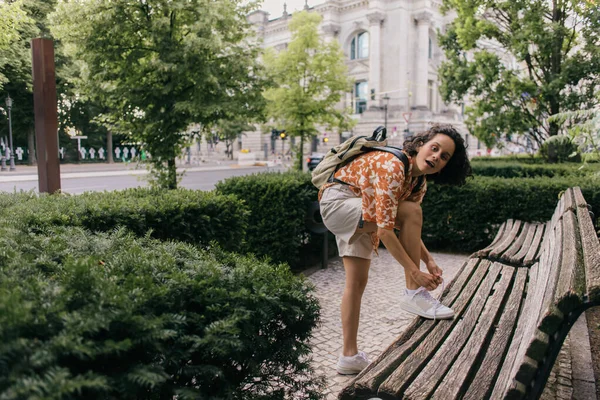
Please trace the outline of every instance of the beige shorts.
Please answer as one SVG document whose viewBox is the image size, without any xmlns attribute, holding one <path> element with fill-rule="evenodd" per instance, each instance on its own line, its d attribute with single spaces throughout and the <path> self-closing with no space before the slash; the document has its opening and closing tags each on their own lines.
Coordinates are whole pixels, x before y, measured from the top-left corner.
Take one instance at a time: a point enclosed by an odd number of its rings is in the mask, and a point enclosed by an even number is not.
<svg viewBox="0 0 600 400">
<path fill-rule="evenodd" d="M 336 240 L 340 256 L 350 256 L 368 259 L 372 259 L 373 246 L 370 233 L 355 233 L 362 215 L 362 198 L 357 196 L 351 191 L 347 185 L 336 184 L 324 190 L 320 203 L 320 208 L 321 216 L 326 227 L 336 236 Z"/>
</svg>

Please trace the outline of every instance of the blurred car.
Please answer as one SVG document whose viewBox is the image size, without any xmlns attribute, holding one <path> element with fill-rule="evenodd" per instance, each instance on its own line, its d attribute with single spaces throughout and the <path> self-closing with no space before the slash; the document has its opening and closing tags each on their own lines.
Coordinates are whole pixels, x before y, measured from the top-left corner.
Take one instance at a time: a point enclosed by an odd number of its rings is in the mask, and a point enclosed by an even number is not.
<svg viewBox="0 0 600 400">
<path fill-rule="evenodd" d="M 313 153 L 306 159 L 308 170 L 311 171 L 315 169 L 318 164 L 322 161 L 325 155 L 326 154 L 320 153 Z"/>
</svg>

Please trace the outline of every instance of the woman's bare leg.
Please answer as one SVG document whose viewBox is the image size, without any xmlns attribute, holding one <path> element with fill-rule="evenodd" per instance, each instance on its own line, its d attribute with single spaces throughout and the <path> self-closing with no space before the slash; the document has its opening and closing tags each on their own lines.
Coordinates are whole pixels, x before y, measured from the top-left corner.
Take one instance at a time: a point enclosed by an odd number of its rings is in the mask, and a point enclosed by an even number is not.
<svg viewBox="0 0 600 400">
<path fill-rule="evenodd" d="M 364 292 L 368 279 L 368 274 L 370 266 L 370 260 L 357 257 L 344 256 L 343 261 L 346 274 L 346 281 L 341 306 L 341 311 L 343 335 L 343 356 L 353 356 L 358 353 L 357 336 L 359 321 L 362 296 Z"/>
<path fill-rule="evenodd" d="M 407 253 L 411 259 L 418 267 L 420 266 L 421 244 L 421 234 L 423 221 L 422 210 L 420 204 L 408 201 L 401 201 L 397 209 L 396 226 L 399 229 L 398 238 Z M 419 288 L 419 285 L 411 278 L 409 274 L 405 273 L 406 284 L 407 288 L 413 290 Z"/>
</svg>

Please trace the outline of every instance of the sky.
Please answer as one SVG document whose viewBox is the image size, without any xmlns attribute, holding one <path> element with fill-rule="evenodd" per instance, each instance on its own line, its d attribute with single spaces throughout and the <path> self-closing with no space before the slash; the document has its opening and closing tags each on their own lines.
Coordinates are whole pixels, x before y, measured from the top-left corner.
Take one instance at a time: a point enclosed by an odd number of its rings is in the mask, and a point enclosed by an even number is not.
<svg viewBox="0 0 600 400">
<path fill-rule="evenodd" d="M 260 8 L 270 14 L 269 18 L 272 19 L 277 18 L 281 16 L 283 12 L 283 4 L 286 3 L 287 5 L 287 12 L 291 14 L 295 11 L 299 11 L 303 9 L 306 0 L 264 0 Z M 316 5 L 324 2 L 326 0 L 308 0 L 309 7 L 312 7 Z"/>
</svg>

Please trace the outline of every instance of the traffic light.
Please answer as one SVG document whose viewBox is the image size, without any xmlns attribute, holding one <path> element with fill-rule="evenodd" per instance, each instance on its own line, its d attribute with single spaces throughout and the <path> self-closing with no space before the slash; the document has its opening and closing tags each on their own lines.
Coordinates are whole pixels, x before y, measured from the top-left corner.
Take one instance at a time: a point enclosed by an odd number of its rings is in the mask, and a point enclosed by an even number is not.
<svg viewBox="0 0 600 400">
<path fill-rule="evenodd" d="M 323 143 L 327 143 L 329 141 L 328 137 L 324 137 L 323 139 Z"/>
<path fill-rule="evenodd" d="M 283 140 L 285 140 L 286 136 L 286 131 L 284 130 L 282 131 L 280 131 L 280 138 Z"/>
</svg>

